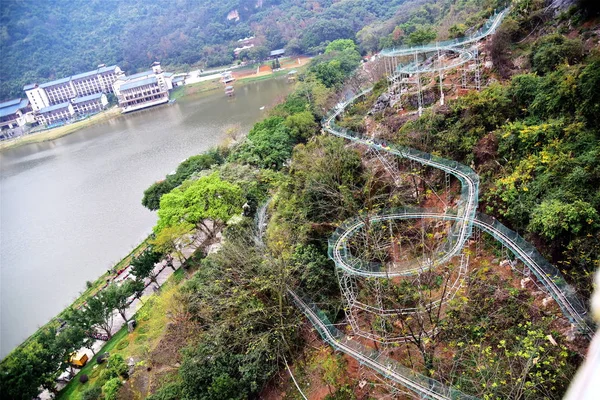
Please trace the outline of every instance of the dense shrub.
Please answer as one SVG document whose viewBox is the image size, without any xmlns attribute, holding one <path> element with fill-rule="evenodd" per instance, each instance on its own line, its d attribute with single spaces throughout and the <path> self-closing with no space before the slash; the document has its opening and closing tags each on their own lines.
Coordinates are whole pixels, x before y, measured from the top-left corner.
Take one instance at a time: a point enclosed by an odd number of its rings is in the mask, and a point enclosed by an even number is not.
<svg viewBox="0 0 600 400">
<path fill-rule="evenodd" d="M 178 400 L 182 398 L 181 384 L 177 383 L 170 383 L 165 385 L 158 389 L 155 393 L 148 396 L 145 400 Z"/>
<path fill-rule="evenodd" d="M 230 161 L 244 162 L 262 168 L 281 169 L 284 163 L 291 155 L 292 149 L 295 143 L 292 130 L 285 125 L 283 117 L 270 117 L 254 125 L 248 135 L 247 139 L 234 151 L 230 157 Z"/>
<path fill-rule="evenodd" d="M 142 205 L 151 210 L 157 210 L 160 205 L 160 199 L 164 194 L 168 193 L 187 179 L 193 174 L 210 168 L 215 165 L 221 164 L 224 160 L 222 152 L 218 149 L 213 149 L 205 153 L 191 157 L 181 163 L 173 175 L 169 175 L 163 180 L 152 184 L 149 188 L 144 191 L 144 195 L 142 199 Z"/>
<path fill-rule="evenodd" d="M 583 47 L 581 41 L 577 39 L 568 39 L 561 35 L 556 34 L 543 37 L 538 41 L 532 50 L 530 62 L 532 66 L 532 70 L 541 75 L 551 72 L 561 63 L 575 64 L 583 57 Z"/>
<path fill-rule="evenodd" d="M 121 379 L 119 378 L 113 378 L 108 381 L 102 386 L 102 392 L 104 395 L 105 400 L 116 400 L 118 395 L 119 390 L 122 385 Z"/>
<path fill-rule="evenodd" d="M 99 400 L 102 394 L 102 389 L 97 386 L 93 386 L 88 388 L 81 393 L 80 399 L 83 400 Z"/>
</svg>

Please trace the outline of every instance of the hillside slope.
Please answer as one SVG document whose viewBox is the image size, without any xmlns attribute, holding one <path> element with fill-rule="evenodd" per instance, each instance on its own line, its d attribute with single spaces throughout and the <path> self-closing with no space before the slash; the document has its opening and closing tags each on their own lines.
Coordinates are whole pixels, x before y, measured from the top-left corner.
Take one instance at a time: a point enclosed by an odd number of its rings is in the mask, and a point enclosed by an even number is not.
<svg viewBox="0 0 600 400">
<path fill-rule="evenodd" d="M 231 63 L 237 40 L 255 34 L 258 44 L 271 50 L 287 46 L 291 52 L 317 52 L 324 49 L 321 44 L 340 38 L 350 38 L 367 23 L 391 17 L 396 8 L 406 0 L 377 1 L 373 0 L 315 0 L 228 0 L 217 2 L 202 0 L 181 0 L 169 2 L 135 0 L 124 2 L 113 0 L 75 0 L 67 2 L 25 1 L 2 2 L 0 18 L 0 46 L 3 56 L 2 69 L 0 73 L 0 99 L 20 95 L 24 84 L 55 79 L 91 69 L 100 63 L 119 64 L 126 72 L 134 72 L 147 66 L 157 59 L 170 66 L 182 66 L 196 64 L 209 67 Z"/>
</svg>

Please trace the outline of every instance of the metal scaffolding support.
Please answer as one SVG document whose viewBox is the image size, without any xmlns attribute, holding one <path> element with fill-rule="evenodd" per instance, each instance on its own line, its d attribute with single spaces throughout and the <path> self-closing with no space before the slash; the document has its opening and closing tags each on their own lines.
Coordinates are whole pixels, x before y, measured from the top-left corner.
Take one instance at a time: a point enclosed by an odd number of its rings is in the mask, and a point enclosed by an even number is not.
<svg viewBox="0 0 600 400">
<path fill-rule="evenodd" d="M 475 239 L 476 251 L 475 253 L 476 257 L 480 256 L 482 253 L 481 234 L 481 230 L 477 228 L 474 228 L 473 230 Z"/>
<path fill-rule="evenodd" d="M 475 69 L 475 86 L 476 90 L 480 91 L 481 89 L 481 84 L 480 65 L 479 52 L 477 46 L 474 46 L 474 52 L 473 50 L 474 55 Z"/>
<path fill-rule="evenodd" d="M 443 65 L 440 52 L 440 51 L 439 47 L 437 53 L 437 57 L 439 72 L 439 76 L 440 96 L 440 105 L 444 106 L 444 101 L 443 80 L 443 68 L 442 70 Z"/>
<path fill-rule="evenodd" d="M 375 214 L 358 215 L 340 224 L 329 240 L 328 256 L 334 261 L 346 314 L 354 334 L 382 343 L 403 343 L 407 338 L 404 328 L 398 326 L 422 317 L 424 310 L 439 309 L 460 290 L 469 260 L 464 252 L 467 241 L 475 232 L 476 255 L 479 251 L 481 231 L 491 236 L 517 258 L 555 300 L 567 318 L 589 337 L 593 332 L 586 319 L 587 310 L 574 291 L 566 282 L 557 268 L 548 263 L 531 244 L 493 218 L 477 212 L 479 184 L 479 177 L 471 168 L 454 161 L 406 147 L 392 144 L 384 146 L 336 124 L 336 118 L 354 101 L 372 90 L 368 89 L 349 98 L 322 120 L 322 126 L 326 132 L 372 148 L 386 169 L 395 170 L 382 153 L 410 160 L 411 169 L 416 170 L 414 163 L 444 171 L 447 193 L 450 186 L 450 174 L 460 182 L 461 189 L 455 207 L 443 211 L 419 208 L 403 208 L 382 210 Z M 338 330 L 318 307 L 289 289 L 290 298 L 304 313 L 326 342 L 382 375 L 386 379 L 399 383 L 420 397 L 431 399 L 471 399 L 472 397 L 402 366 L 376 349 L 365 346 Z M 390 82 L 400 79 L 397 87 L 402 93 L 402 74 L 415 74 L 420 115 L 423 105 L 420 73 L 440 71 L 444 69 L 461 67 L 475 56 L 476 87 L 480 88 L 479 57 L 477 53 L 443 47 L 458 54 L 453 63 L 443 66 L 438 52 L 437 67 L 425 69 L 419 62 L 418 54 L 431 54 L 440 49 L 440 45 L 386 50 L 381 53 L 389 58 Z M 436 296 L 430 289 L 428 301 L 402 302 L 402 298 L 394 289 L 400 280 L 414 286 L 425 282 L 434 273 L 445 273 L 450 289 Z M 478 41 L 495 30 L 505 14 L 506 10 L 493 18 L 476 34 L 452 42 L 455 47 Z M 401 249 L 412 257 L 399 261 L 396 256 L 401 248 L 394 248 L 402 239 L 406 238 Z M 396 57 L 410 57 L 414 55 L 414 64 L 397 65 Z M 427 334 L 437 331 L 435 326 L 420 324 L 421 332 Z M 426 232 L 426 221 L 439 221 Z M 444 239 L 440 245 L 435 244 L 436 235 Z M 412 229 L 410 236 L 404 232 Z"/>
<path fill-rule="evenodd" d="M 446 202 L 448 204 L 450 204 L 452 197 L 450 192 L 451 186 L 451 176 L 449 173 L 445 172 L 444 173 L 445 178 L 445 182 Z"/>
<path fill-rule="evenodd" d="M 416 79 L 417 90 L 418 112 L 419 116 L 423 115 L 422 114 L 423 108 L 423 97 L 421 83 L 421 79 L 419 71 L 418 59 L 418 55 L 415 51 L 414 55 L 416 72 L 415 71 Z"/>
</svg>

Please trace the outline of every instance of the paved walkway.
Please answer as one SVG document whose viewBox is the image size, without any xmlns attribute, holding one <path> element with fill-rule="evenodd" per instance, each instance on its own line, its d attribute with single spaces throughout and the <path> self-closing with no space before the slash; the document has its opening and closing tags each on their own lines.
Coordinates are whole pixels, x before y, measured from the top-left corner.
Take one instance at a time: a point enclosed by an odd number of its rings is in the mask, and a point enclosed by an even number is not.
<svg viewBox="0 0 600 400">
<path fill-rule="evenodd" d="M 155 265 L 154 273 L 159 286 L 162 286 L 175 271 L 180 268 L 182 264 L 175 253 L 173 255 L 173 265 L 174 269 L 166 265 L 166 258 Z M 192 236 L 193 240 L 186 246 L 181 249 L 185 261 L 204 243 L 204 236 L 196 232 L 197 237 Z M 81 348 L 78 352 L 87 354 L 88 358 L 90 359 L 103 348 L 106 342 L 102 340 L 97 340 L 92 344 L 92 349 L 86 348 Z M 113 321 L 111 332 L 111 336 L 117 333 L 126 323 L 119 312 L 115 310 L 112 317 Z M 128 321 L 132 318 L 143 304 L 140 299 L 134 298 L 125 312 Z M 146 286 L 141 297 L 146 299 L 158 290 L 157 284 L 153 282 L 147 277 L 144 281 Z M 113 283 L 119 284 L 128 279 L 133 279 L 133 276 L 129 274 L 130 265 L 120 275 L 113 279 Z M 49 391 L 45 390 L 37 396 L 43 400 L 53 399 L 53 395 Z M 65 381 L 69 380 L 69 370 L 65 370 L 59 377 L 59 380 Z M 61 390 L 67 384 L 61 382 L 56 385 L 57 390 Z M 74 369 L 76 375 L 80 369 Z M 217 233 L 217 239 L 221 236 Z"/>
</svg>

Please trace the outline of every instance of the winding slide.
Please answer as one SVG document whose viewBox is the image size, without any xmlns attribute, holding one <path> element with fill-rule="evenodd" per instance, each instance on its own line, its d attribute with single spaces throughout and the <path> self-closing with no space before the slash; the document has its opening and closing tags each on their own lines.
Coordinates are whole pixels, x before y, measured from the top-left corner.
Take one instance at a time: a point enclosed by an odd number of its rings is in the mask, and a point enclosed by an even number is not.
<svg viewBox="0 0 600 400">
<path fill-rule="evenodd" d="M 415 274 L 422 270 L 446 263 L 461 252 L 471 235 L 474 226 L 491 235 L 525 264 L 560 307 L 565 317 L 583 333 L 591 337 L 593 330 L 586 320 L 587 309 L 577 297 L 573 288 L 567 284 L 558 270 L 546 261 L 532 245 L 493 218 L 477 212 L 478 202 L 479 177 L 472 169 L 459 163 L 406 147 L 380 144 L 337 125 L 335 121 L 340 114 L 357 99 L 370 92 L 372 88 L 356 94 L 337 106 L 322 122 L 323 129 L 331 134 L 369 147 L 377 152 L 386 152 L 392 155 L 414 161 L 426 166 L 437 168 L 458 179 L 462 187 L 460 198 L 455 212 L 412 208 L 389 210 L 369 218 L 370 222 L 409 219 L 433 219 L 453 221 L 454 225 L 448 235 L 447 245 L 437 253 L 435 258 L 426 265 L 417 263 L 415 267 L 396 271 L 378 267 L 353 257 L 348 246 L 349 239 L 364 226 L 363 218 L 355 218 L 345 222 L 336 231 L 329 242 L 329 255 L 342 274 L 371 278 L 386 278 Z M 475 398 L 402 366 L 398 362 L 354 341 L 333 326 L 324 313 L 311 302 L 289 289 L 289 296 L 302 311 L 327 343 L 376 371 L 386 378 L 403 386 L 422 398 L 435 399 L 473 399 Z M 441 48 L 459 53 L 465 52 L 457 48 L 480 40 L 494 32 L 508 11 L 504 10 L 491 18 L 479 32 L 466 38 L 417 47 L 407 47 L 382 51 L 382 56 L 391 57 L 433 52 Z M 411 66 L 407 66 L 400 73 L 410 73 Z"/>
</svg>

